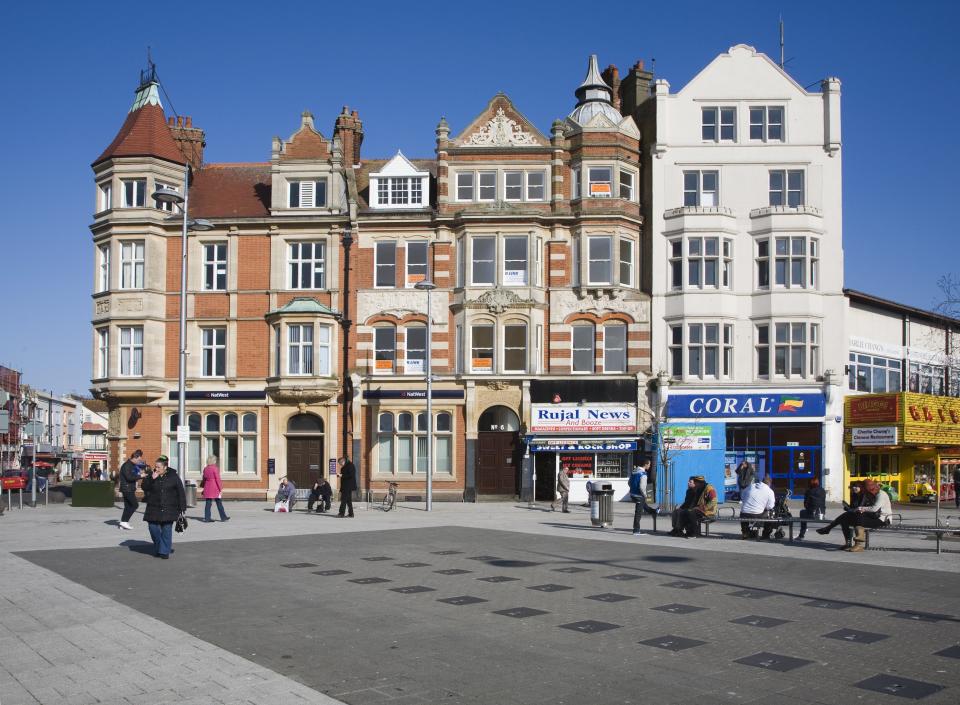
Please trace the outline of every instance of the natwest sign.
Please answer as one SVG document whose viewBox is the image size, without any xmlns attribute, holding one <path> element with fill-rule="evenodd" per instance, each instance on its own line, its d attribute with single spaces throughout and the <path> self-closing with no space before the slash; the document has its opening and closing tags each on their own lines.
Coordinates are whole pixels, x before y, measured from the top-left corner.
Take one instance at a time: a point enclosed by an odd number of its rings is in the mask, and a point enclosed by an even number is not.
<svg viewBox="0 0 960 705">
<path fill-rule="evenodd" d="M 567 432 L 571 431 L 594 432 L 636 432 L 636 410 L 634 406 L 620 405 L 612 405 L 540 404 L 532 404 L 531 409 L 531 432 Z"/>
</svg>

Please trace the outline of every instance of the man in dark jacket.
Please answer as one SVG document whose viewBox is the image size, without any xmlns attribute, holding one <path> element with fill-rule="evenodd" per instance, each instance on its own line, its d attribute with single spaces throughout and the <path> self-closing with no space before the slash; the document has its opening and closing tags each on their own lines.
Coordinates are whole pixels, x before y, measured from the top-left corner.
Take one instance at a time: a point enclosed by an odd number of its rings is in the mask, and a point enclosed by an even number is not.
<svg viewBox="0 0 960 705">
<path fill-rule="evenodd" d="M 818 478 L 812 478 L 804 495 L 804 507 L 800 514 L 800 518 L 811 518 L 822 519 L 825 514 L 825 504 L 826 494 L 824 490 L 821 486 Z M 805 536 L 807 526 L 807 522 L 801 522 L 800 529 L 797 539 L 802 540 Z"/>
<path fill-rule="evenodd" d="M 356 466 L 344 456 L 339 459 L 338 463 L 340 467 L 340 480 L 339 484 L 340 490 L 341 500 L 338 515 L 342 519 L 345 515 L 353 519 L 354 513 L 352 502 L 352 494 L 357 488 Z"/>
<path fill-rule="evenodd" d="M 153 541 L 156 555 L 166 560 L 172 551 L 173 524 L 186 509 L 186 498 L 183 484 L 175 471 L 168 466 L 168 458 L 162 454 L 157 460 L 151 474 L 143 478 L 142 485 L 146 506 L 144 519 L 148 524 L 150 534 Z"/>
<path fill-rule="evenodd" d="M 317 513 L 322 513 L 331 509 L 332 488 L 325 478 L 321 475 L 315 482 L 310 494 L 308 502 L 308 512 L 312 511 L 315 503 L 317 504 Z"/>
<path fill-rule="evenodd" d="M 137 509 L 139 504 L 136 498 L 137 482 L 140 478 L 140 466 L 143 454 L 142 450 L 138 449 L 131 454 L 130 458 L 121 465 L 119 472 L 119 490 L 123 499 L 124 507 L 119 525 L 121 530 L 132 530 L 129 521 Z"/>
</svg>

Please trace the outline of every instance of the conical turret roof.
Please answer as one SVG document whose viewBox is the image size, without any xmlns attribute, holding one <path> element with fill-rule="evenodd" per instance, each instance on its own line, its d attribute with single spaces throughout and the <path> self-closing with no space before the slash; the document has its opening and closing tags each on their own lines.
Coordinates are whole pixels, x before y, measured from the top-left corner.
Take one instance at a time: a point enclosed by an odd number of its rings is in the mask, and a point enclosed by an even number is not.
<svg viewBox="0 0 960 705">
<path fill-rule="evenodd" d="M 185 159 L 167 124 L 159 95 L 159 85 L 151 73 L 150 79 L 141 82 L 132 105 L 125 121 L 114 139 L 102 154 L 94 161 L 94 165 L 114 157 L 139 157 L 152 156 L 179 164 L 185 164 Z"/>
<path fill-rule="evenodd" d="M 603 114 L 616 124 L 624 117 L 619 112 L 612 104 L 612 88 L 602 79 L 598 66 L 597 55 L 593 54 L 589 59 L 587 73 L 584 80 L 575 92 L 578 101 L 577 105 L 568 117 L 580 125 L 586 125 L 596 114 Z"/>
</svg>

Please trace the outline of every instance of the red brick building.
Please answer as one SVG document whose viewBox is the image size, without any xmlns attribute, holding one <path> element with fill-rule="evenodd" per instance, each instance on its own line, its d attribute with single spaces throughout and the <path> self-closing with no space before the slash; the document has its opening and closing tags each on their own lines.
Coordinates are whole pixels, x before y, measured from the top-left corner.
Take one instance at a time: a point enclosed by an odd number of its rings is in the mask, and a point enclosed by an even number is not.
<svg viewBox="0 0 960 705">
<path fill-rule="evenodd" d="M 436 128 L 436 154 L 431 159 L 364 159 L 359 114 L 343 109 L 326 135 L 307 112 L 289 139 L 274 138 L 269 163 L 203 164 L 204 134 L 187 119 L 165 119 L 152 75 L 145 76 L 121 132 L 93 165 L 99 202 L 92 227 L 97 257 L 94 300 L 94 392 L 109 403 L 111 465 L 132 446 L 176 457 L 180 220 L 150 197 L 160 184 L 182 190 L 184 163 L 190 163 L 189 217 L 210 219 L 215 229 L 191 235 L 188 244 L 187 424 L 191 429 L 187 473 L 197 477 L 207 455 L 219 456 L 227 497 L 268 496 L 284 474 L 302 487 L 342 454 L 355 458 L 363 490 L 382 491 L 390 479 L 401 483 L 401 496 L 423 495 L 427 466 L 427 427 L 432 424 L 435 498 L 528 497 L 536 467 L 538 494 L 551 494 L 556 470 L 566 465 L 584 481 L 593 475 L 624 482 L 648 419 L 645 390 L 650 371 L 649 298 L 642 288 L 641 135 L 632 116 L 621 116 L 615 68 L 603 81 L 593 56 L 572 112 L 544 135 L 503 93 L 493 97 L 472 122 L 455 133 L 443 118 Z M 427 354 L 435 377 L 432 420 L 426 417 L 425 378 Z M 432 336 L 427 340 L 427 294 L 415 284 L 431 280 Z"/>
</svg>

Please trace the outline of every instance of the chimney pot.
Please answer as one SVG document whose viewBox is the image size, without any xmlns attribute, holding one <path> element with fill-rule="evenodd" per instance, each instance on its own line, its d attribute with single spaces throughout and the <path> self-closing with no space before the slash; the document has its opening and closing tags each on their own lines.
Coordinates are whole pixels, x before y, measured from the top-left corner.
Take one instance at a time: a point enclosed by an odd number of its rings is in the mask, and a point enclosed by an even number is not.
<svg viewBox="0 0 960 705">
<path fill-rule="evenodd" d="M 190 127 L 192 127 L 192 119 L 189 115 L 185 119 L 185 126 L 189 128 Z"/>
<path fill-rule="evenodd" d="M 635 69 L 639 70 L 643 70 L 644 68 L 644 62 L 642 59 L 638 59 L 634 66 Z"/>
<path fill-rule="evenodd" d="M 174 122 L 175 120 L 174 116 L 170 116 L 167 118 L 167 122 L 168 126 L 174 126 Z"/>
<path fill-rule="evenodd" d="M 357 118 L 358 118 L 358 112 L 357 110 L 353 110 L 351 113 L 352 117 Z"/>
</svg>

